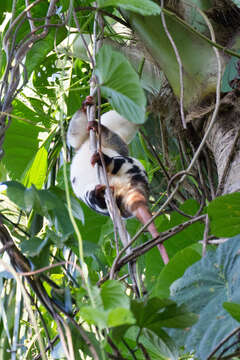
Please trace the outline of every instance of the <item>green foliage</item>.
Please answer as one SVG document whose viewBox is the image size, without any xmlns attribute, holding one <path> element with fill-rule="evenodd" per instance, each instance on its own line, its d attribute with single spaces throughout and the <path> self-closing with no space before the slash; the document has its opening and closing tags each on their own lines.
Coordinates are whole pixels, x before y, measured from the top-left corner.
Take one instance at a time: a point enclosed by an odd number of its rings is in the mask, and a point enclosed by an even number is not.
<svg viewBox="0 0 240 360">
<path fill-rule="evenodd" d="M 231 237 L 236 235 L 240 233 L 240 225 L 239 221 L 240 213 L 240 194 L 236 192 L 236 193 L 229 194 L 222 196 L 218 197 L 210 203 L 207 209 L 208 214 L 210 218 L 211 224 L 211 231 L 215 236 L 222 237 Z"/>
<path fill-rule="evenodd" d="M 6 138 L 4 143 L 4 147 L 5 155 L 3 161 L 13 179 L 20 179 L 28 165 L 32 161 L 34 154 L 36 154 L 38 150 L 38 146 L 39 142 L 38 137 L 40 132 L 46 130 L 36 124 L 40 121 L 39 115 L 26 106 L 21 102 L 16 99 L 14 103 L 13 118 L 12 123 L 8 130 L 6 134 Z M 14 118 L 14 114 L 16 117 L 18 118 Z M 28 140 L 26 143 L 26 138 Z"/>
<path fill-rule="evenodd" d="M 63 27 L 59 27 L 61 28 L 55 29 L 53 28 L 49 30 L 48 36 L 45 38 L 36 42 L 32 48 L 28 53 L 26 60 L 26 64 L 25 65 L 28 72 L 28 76 L 30 76 L 33 71 L 41 64 L 45 61 L 46 56 L 52 51 L 55 45 L 57 45 L 66 37 L 67 33 L 66 29 Z M 57 21 L 57 17 L 56 16 L 55 21 Z"/>
<path fill-rule="evenodd" d="M 204 229 L 204 225 L 197 222 L 169 238 L 164 244 L 170 257 L 171 258 L 177 254 L 178 252 L 202 239 Z M 148 289 L 151 290 L 154 285 L 155 287 L 159 273 L 164 267 L 163 263 L 160 259 L 158 249 L 154 248 L 146 254 L 146 281 Z M 183 223 L 189 219 L 175 211 L 173 211 L 168 215 L 164 215 L 157 218 L 155 222 L 157 226 L 158 231 L 160 232 L 168 230 L 175 226 L 179 225 Z M 199 208 L 199 204 L 193 199 L 189 199 L 180 206 L 180 210 L 187 214 L 192 215 L 196 214 L 196 213 Z M 178 272 L 174 270 L 177 275 Z"/>
<path fill-rule="evenodd" d="M 48 55 L 49 56 L 45 57 L 44 62 L 40 63 L 34 70 L 33 75 L 33 82 L 34 88 L 39 95 L 42 96 L 47 95 L 47 99 L 52 102 L 56 100 L 56 92 L 54 86 L 58 78 L 59 73 L 59 69 L 57 61 L 58 59 L 56 53 Z M 43 101 L 44 98 L 39 102 L 43 109 L 43 104 L 45 105 Z M 50 114 L 47 114 L 48 122 Z M 38 99 L 34 99 L 35 102 Z M 42 108 L 42 113 L 44 113 L 43 110 Z M 38 111 L 40 110 L 38 106 Z"/>
<path fill-rule="evenodd" d="M 146 99 L 143 91 L 140 85 L 139 78 L 125 57 L 121 54 L 111 49 L 111 47 L 104 45 L 100 50 L 97 55 L 95 72 L 99 79 L 102 95 L 108 98 L 109 101 L 113 108 L 130 121 L 140 124 L 145 121 L 145 111 Z"/>
<path fill-rule="evenodd" d="M 176 254 L 162 270 L 158 276 L 156 283 L 153 288 L 152 293 L 153 296 L 157 296 L 165 298 L 168 298 L 170 294 L 170 287 L 173 282 L 178 279 L 182 277 L 186 269 L 196 262 L 202 259 L 198 252 L 191 248 L 192 247 L 187 247 Z"/>
<path fill-rule="evenodd" d="M 194 105 L 195 99 L 199 102 L 202 95 L 202 89 L 204 86 L 204 95 L 216 91 L 212 81 L 212 73 L 215 73 L 216 65 L 216 56 L 212 50 L 212 46 L 195 34 L 194 29 L 186 26 L 184 22 L 180 21 L 170 12 L 164 12 L 167 27 L 176 46 L 183 66 L 184 98 L 184 105 L 186 108 Z M 154 16 L 143 16 L 139 14 L 128 11 L 126 17 L 130 23 L 133 30 L 137 32 L 141 39 L 164 73 L 168 80 L 170 85 L 178 99 L 180 98 L 179 65 L 174 51 L 171 43 L 164 29 L 160 15 Z M 195 17 L 196 13 L 194 13 L 191 23 Z M 194 52 L 198 56 L 191 56 Z"/>
<path fill-rule="evenodd" d="M 2 183 L 7 186 L 7 195 L 11 201 L 13 201 L 20 209 L 28 212 L 33 211 L 42 216 L 46 217 L 49 222 L 48 235 L 55 244 L 59 247 L 63 246 L 64 242 L 68 240 L 69 236 L 73 234 L 74 230 L 69 217 L 63 191 L 57 188 L 54 188 L 46 190 L 37 190 L 34 185 L 29 188 L 25 188 L 22 184 L 14 181 Z M 73 205 L 73 213 L 78 220 L 84 221 L 82 209 L 76 200 L 72 199 Z"/>
<path fill-rule="evenodd" d="M 96 288 L 94 290 L 94 304 L 87 306 L 81 306 L 81 303 L 78 304 L 80 308 L 80 314 L 84 320 L 86 320 L 88 323 L 97 325 L 100 329 L 110 327 L 120 326 L 126 324 L 131 324 L 135 323 L 134 318 L 130 310 L 130 306 L 129 299 L 125 294 L 123 285 L 118 282 L 110 280 L 104 284 L 100 290 Z"/>
<path fill-rule="evenodd" d="M 169 359 L 178 360 L 178 352 L 174 344 L 170 338 L 164 332 L 159 329 L 159 334 L 161 334 L 161 337 L 157 335 L 152 331 L 147 329 L 143 329 L 140 335 L 137 328 L 131 327 L 126 334 L 125 339 L 130 349 L 134 349 L 135 348 L 136 340 L 145 349 L 151 360 L 165 360 Z M 132 359 L 132 356 L 129 351 L 126 350 L 126 346 L 122 347 L 120 343 L 118 346 L 126 359 Z M 143 353 L 140 349 L 135 349 L 136 351 L 134 353 L 137 359 L 141 360 L 145 360 Z"/>
<path fill-rule="evenodd" d="M 191 326 L 196 320 L 195 315 L 187 312 L 184 306 L 179 307 L 172 301 L 155 297 L 150 299 L 132 300 L 131 303 L 131 310 L 135 320 L 135 324 L 133 325 L 124 326 L 114 329 L 112 332 L 113 339 L 118 342 L 124 337 L 125 341 L 133 348 L 135 343 L 139 344 L 143 344 L 149 354 L 151 354 L 151 359 L 166 359 L 170 357 L 174 359 L 178 358 L 178 352 L 172 340 L 162 328 L 167 327 L 181 328 L 187 326 Z M 119 342 L 119 346 L 126 357 L 127 353 Z M 142 359 L 140 352 L 137 352 L 138 356 L 137 358 Z"/>
<path fill-rule="evenodd" d="M 178 308 L 176 304 L 170 300 L 155 298 L 150 298 L 147 302 L 143 301 L 133 300 L 131 305 L 131 309 L 136 319 L 136 324 L 141 328 L 147 328 L 152 330 L 157 329 L 162 327 L 171 328 L 184 328 L 193 325 L 197 319 L 195 315 L 187 312 L 186 307 L 182 306 Z"/>
<path fill-rule="evenodd" d="M 189 351 L 195 348 L 200 359 L 205 359 L 224 337 L 238 325 L 224 308 L 227 308 L 229 312 L 234 313 L 236 319 L 236 307 L 224 303 L 229 302 L 240 303 L 240 296 L 238 271 L 240 264 L 239 254 L 240 244 L 240 235 L 223 244 L 215 251 L 209 251 L 204 258 L 187 269 L 184 275 L 178 280 L 172 284 L 171 289 L 172 299 L 179 304 L 183 303 L 187 305 L 189 310 L 199 315 L 199 320 L 191 329 L 179 332 L 170 332 L 176 338 L 178 343 L 185 347 Z"/>
<path fill-rule="evenodd" d="M 41 189 L 43 186 L 45 182 L 47 171 L 47 159 L 48 155 L 47 151 L 44 146 L 38 150 L 36 155 L 29 169 L 26 174 L 23 182 L 25 186 L 30 187 L 28 186 L 35 185 L 37 189 Z"/>
<path fill-rule="evenodd" d="M 138 13 L 144 16 L 153 15 L 159 14 L 161 10 L 159 6 L 157 4 L 150 0 L 98 0 L 98 5 L 102 8 L 110 6 L 119 7 L 125 10 L 128 10 L 133 12 Z"/>
<path fill-rule="evenodd" d="M 78 59 L 76 59 L 73 65 L 71 77 L 71 80 L 69 88 L 69 94 L 66 100 L 66 104 L 68 109 L 68 113 L 70 117 L 71 116 L 81 107 L 82 102 L 86 97 L 89 93 L 89 82 L 91 74 L 91 70 L 90 69 L 89 64 L 86 63 Z"/>
<path fill-rule="evenodd" d="M 154 60 L 164 72 L 160 76 L 150 69 L 158 92 L 167 78 L 175 96 L 180 94 L 179 69 L 175 53 L 164 30 L 160 17 L 161 9 L 155 0 L 97 0 L 105 23 L 104 32 L 96 29 L 108 42 L 117 41 L 112 47 L 105 45 L 98 51 L 94 70 L 87 56 L 81 49 L 79 28 L 91 52 L 94 39 L 94 2 L 90 0 L 59 0 L 53 14 L 48 19 L 48 25 L 44 26 L 50 1 L 30 2 L 31 10 L 22 17 L 26 4 L 25 0 L 11 1 L 0 1 L 1 44 L 0 63 L 1 89 L 1 106 L 9 99 L 5 98 L 11 78 L 18 77 L 17 72 L 11 72 L 18 57 L 7 63 L 11 54 L 17 55 L 22 45 L 34 35 L 38 40 L 27 47 L 30 51 L 19 61 L 20 82 L 13 95 L 11 117 L 6 117 L 7 131 L 0 140 L 4 139 L 4 156 L 0 165 L 0 180 L 7 190 L 0 194 L 0 236 L 2 245 L 8 245 L 11 238 L 17 246 L 7 249 L 16 272 L 42 270 L 28 277 L 22 275 L 26 298 L 30 297 L 39 330 L 46 346 L 50 340 L 56 339 L 50 350 L 46 350 L 46 358 L 63 359 L 68 351 L 74 359 L 93 358 L 92 347 L 100 360 L 110 357 L 143 360 L 148 359 L 180 359 L 183 346 L 188 352 L 196 351 L 199 359 L 205 359 L 216 345 L 239 324 L 240 319 L 239 264 L 240 202 L 239 193 L 225 195 L 210 202 L 205 210 L 210 220 L 210 235 L 221 237 L 238 236 L 216 249 L 207 248 L 207 255 L 201 260 L 204 221 L 195 223 L 182 230 L 181 226 L 198 212 L 199 205 L 187 188 L 182 191 L 187 199 L 178 206 L 186 216 L 171 208 L 172 204 L 155 221 L 159 232 L 169 231 L 170 236 L 164 243 L 171 260 L 165 267 L 156 247 L 137 259 L 137 282 L 140 288 L 140 298 L 136 299 L 127 266 L 122 267 L 114 280 L 106 280 L 117 254 L 112 220 L 94 212 L 72 194 L 70 181 L 65 181 L 62 163 L 73 155 L 65 149 L 65 134 L 69 120 L 89 93 L 92 73 L 97 75 L 103 103 L 102 110 L 113 108 L 134 123 L 143 124 L 148 116 L 148 124 L 143 128 L 149 143 L 142 137 L 136 137 L 131 146 L 131 154 L 143 163 L 150 178 L 152 210 L 156 211 L 165 198 L 168 175 L 165 180 L 159 162 L 163 162 L 170 177 L 183 168 L 175 129 L 171 132 L 172 122 L 166 109 L 160 123 L 166 127 L 160 131 L 159 119 L 154 114 L 146 115 L 146 95 L 143 90 L 145 63 Z M 211 44 L 198 36 L 195 31 L 206 32 L 206 27 L 195 5 L 205 11 L 211 9 L 213 2 L 192 0 L 186 11 L 187 23 L 168 10 L 163 10 L 168 28 L 177 46 L 183 65 L 184 105 L 186 110 L 205 93 L 215 90 L 214 73 L 217 66 Z M 38 357 L 39 347 L 28 308 L 18 293 L 15 278 L 8 270 L 11 266 L 4 256 L 0 260 L 0 359 L 24 358 L 31 359 Z M 140 36 L 151 56 L 145 59 L 145 54 L 140 54 L 135 71 L 124 55 L 113 49 L 125 49 L 131 35 L 119 33 L 115 26 L 116 17 L 124 19 Z M 238 59 L 232 58 L 226 68 L 222 81 L 222 91 L 230 91 L 229 81 L 239 78 L 236 67 Z M 141 226 L 136 219 L 127 220 L 127 230 L 132 238 Z M 132 246 L 139 246 L 150 239 L 150 235 L 144 232 Z M 83 243 L 83 263 L 78 259 L 80 239 Z M 72 219 L 79 230 L 81 239 L 77 238 Z M 163 145 L 164 130 L 171 135 Z M 31 26 L 30 15 L 38 28 L 35 32 Z M 6 12 L 13 12 L 13 19 L 8 22 Z M 150 81 L 146 87 L 155 93 L 155 88 Z M 5 44 L 4 37 L 9 30 L 11 35 Z M 75 18 L 69 9 L 72 5 L 75 10 Z M 191 152 L 187 146 L 185 156 L 189 157 Z M 177 234 L 171 229 L 179 225 Z M 66 164 L 67 174 L 69 179 L 69 164 Z M 6 45 L 11 50 L 6 56 Z M 70 188 L 66 199 L 66 186 Z"/>
</svg>

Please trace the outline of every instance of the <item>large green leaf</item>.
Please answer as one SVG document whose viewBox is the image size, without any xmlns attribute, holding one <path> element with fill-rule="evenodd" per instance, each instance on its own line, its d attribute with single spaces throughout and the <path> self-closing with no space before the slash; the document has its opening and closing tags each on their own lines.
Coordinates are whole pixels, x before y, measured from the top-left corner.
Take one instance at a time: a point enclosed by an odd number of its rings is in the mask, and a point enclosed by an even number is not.
<svg viewBox="0 0 240 360">
<path fill-rule="evenodd" d="M 85 306 L 80 309 L 80 314 L 82 318 L 90 324 L 92 324 L 96 325 L 101 329 L 105 328 L 107 327 L 107 323 L 108 313 L 104 311 L 102 310 L 104 309 L 94 307 L 92 306 Z"/>
<path fill-rule="evenodd" d="M 47 218 L 49 222 L 49 226 L 55 230 L 53 232 L 50 228 L 48 234 L 51 238 L 53 242 L 55 242 L 57 246 L 62 247 L 64 243 L 74 231 L 68 212 L 66 205 L 66 200 L 60 197 L 59 193 L 61 194 L 62 190 L 53 188 L 54 189 L 42 190 L 37 190 L 34 185 L 29 188 L 25 188 L 22 184 L 14 181 L 4 182 L 7 187 L 7 195 L 11 201 L 13 201 L 20 209 L 28 211 L 34 210 L 36 213 L 41 215 Z M 83 220 L 82 212 L 77 214 L 77 217 Z"/>
<path fill-rule="evenodd" d="M 137 345 L 136 347 L 136 342 L 137 342 L 143 345 L 148 355 L 151 360 L 173 360 L 178 359 L 178 351 L 172 339 L 162 330 L 158 328 L 158 335 L 156 332 L 149 329 L 143 329 L 140 335 L 138 326 L 131 326 L 127 331 L 124 337 L 125 342 L 127 343 L 130 349 L 135 349 L 134 354 L 136 359 L 141 360 L 145 360 L 146 358 L 143 353 Z M 127 347 L 120 342 L 118 344 L 118 348 L 123 357 L 128 360 L 132 360 L 132 356 L 126 348 Z"/>
<path fill-rule="evenodd" d="M 114 109 L 130 121 L 137 123 L 143 123 L 145 120 L 145 111 L 146 99 L 143 91 L 140 85 L 139 79 L 135 71 L 127 60 L 122 54 L 112 50 L 110 46 L 104 45 L 97 54 L 96 63 L 96 74 L 100 82 L 101 90 L 103 96 L 107 97 Z"/>
<path fill-rule="evenodd" d="M 27 203 L 26 205 L 24 196 L 26 188 L 20 183 L 15 181 L 8 181 L 1 183 L 4 185 L 6 185 L 6 190 L 8 198 L 17 205 L 20 209 L 25 210 L 27 210 Z"/>
<path fill-rule="evenodd" d="M 125 293 L 124 287 L 118 282 L 114 280 L 110 280 L 105 282 L 101 289 L 95 289 L 93 298 L 95 305 L 81 307 L 81 304 L 79 304 L 81 308 L 80 311 L 81 316 L 90 324 L 94 324 L 101 328 L 120 326 L 126 324 L 132 324 L 136 322 L 129 308 L 130 304 L 129 299 Z"/>
<path fill-rule="evenodd" d="M 190 247 L 184 249 L 176 254 L 162 270 L 158 276 L 156 284 L 153 289 L 152 294 L 153 296 L 162 297 L 168 298 L 170 294 L 170 290 L 169 289 L 171 284 L 176 280 L 182 276 L 187 268 L 197 261 L 201 260 L 201 257 L 198 252 Z"/>
<path fill-rule="evenodd" d="M 47 244 L 48 240 L 47 238 L 43 239 L 36 237 L 31 238 L 31 239 L 21 242 L 20 247 L 22 252 L 27 256 L 33 257 L 39 255 L 42 250 L 45 246 Z"/>
<path fill-rule="evenodd" d="M 110 327 L 120 326 L 126 324 L 134 324 L 135 321 L 133 316 L 130 310 L 125 308 L 116 308 L 110 311 L 104 311 L 104 310 L 100 308 L 101 309 L 91 306 L 85 306 L 80 309 L 80 311 L 81 317 L 90 324 L 94 324 L 96 325 L 101 329 L 105 328 Z"/>
<path fill-rule="evenodd" d="M 135 12 L 145 16 L 159 14 L 161 10 L 159 6 L 157 4 L 150 0 L 98 0 L 98 3 L 100 7 L 106 7 L 111 6 L 123 8 L 123 9 Z"/>
<path fill-rule="evenodd" d="M 108 315 L 108 319 L 107 323 L 108 327 L 114 327 L 123 325 L 128 324 L 134 324 L 135 322 L 134 316 L 133 316 L 132 312 L 128 309 L 120 307 L 117 308 L 112 310 L 111 310 Z"/>
<path fill-rule="evenodd" d="M 38 138 L 39 132 L 44 131 L 44 129 L 36 125 L 40 120 L 40 119 L 37 113 L 33 111 L 21 102 L 17 100 L 15 100 L 13 105 L 14 107 L 12 114 L 20 118 L 14 118 L 12 118 L 12 122 L 6 133 L 6 137 L 4 141 L 4 149 L 5 153 L 3 158 L 3 162 L 6 168 L 9 172 L 12 179 L 20 179 L 22 175 L 25 171 L 29 164 L 32 160 L 38 150 L 38 145 L 39 141 Z M 22 120 L 18 119 L 21 118 Z"/>
<path fill-rule="evenodd" d="M 165 241 L 164 244 L 168 253 L 170 260 L 178 252 L 202 239 L 203 235 L 204 227 L 203 223 L 198 222 L 191 225 Z M 150 251 L 146 255 L 146 276 L 147 286 L 149 290 L 156 284 L 158 273 L 163 269 L 164 265 L 160 257 L 159 250 L 155 247 Z M 157 228 L 159 232 L 165 231 L 184 222 L 190 220 L 177 212 L 173 212 L 168 216 L 161 216 L 155 220 Z M 199 208 L 199 204 L 194 200 L 191 199 L 184 202 L 179 208 L 185 213 L 192 215 L 196 214 Z"/>
<path fill-rule="evenodd" d="M 152 360 L 155 359 L 166 359 L 164 360 L 172 359 L 170 360 L 178 359 L 178 351 L 173 341 L 162 331 L 161 332 L 161 336 L 156 335 L 156 333 L 148 329 L 144 329 L 141 336 L 140 337 L 140 341 L 144 346 L 151 357 Z"/>
<path fill-rule="evenodd" d="M 125 294 L 125 290 L 123 285 L 120 283 L 116 281 L 112 280 L 109 280 L 103 284 L 101 288 L 101 294 L 103 305 L 105 310 L 112 309 L 116 307 L 118 307 L 129 308 L 130 304 L 129 301 L 129 297 Z"/>
<path fill-rule="evenodd" d="M 99 240 L 101 236 L 101 232 L 103 225 L 110 219 L 106 216 L 103 216 L 99 214 L 98 214 L 82 202 L 81 201 L 81 206 L 83 210 L 84 216 L 84 224 L 79 224 L 79 228 L 81 232 L 82 237 L 84 241 L 86 240 L 97 243 Z"/>
<path fill-rule="evenodd" d="M 237 193 L 228 194 L 217 198 L 212 201 L 209 205 L 207 209 L 210 219 L 211 232 L 216 236 L 221 237 L 231 237 L 236 235 L 240 233 L 240 193 L 236 192 Z"/>
<path fill-rule="evenodd" d="M 188 312 L 184 306 L 178 307 L 173 301 L 166 299 L 152 298 L 146 301 L 133 300 L 131 304 L 131 309 L 136 319 L 136 324 L 141 328 L 145 328 L 152 329 L 164 327 L 175 328 L 184 328 L 193 325 L 197 320 L 194 314 Z"/>
<path fill-rule="evenodd" d="M 186 108 L 199 102 L 206 94 L 215 92 L 217 67 L 216 57 L 211 44 L 196 35 L 196 33 L 187 27 L 184 22 L 178 19 L 175 14 L 165 10 L 165 19 L 168 30 L 178 50 L 183 69 L 184 96 L 183 101 Z M 166 77 L 175 95 L 179 98 L 181 91 L 179 76 L 179 66 L 175 52 L 163 26 L 161 16 L 144 16 L 140 14 L 128 11 L 124 11 L 124 16 L 130 24 L 132 28 L 137 34 Z M 189 13 L 189 6 L 182 4 L 183 6 L 187 6 L 184 13 Z M 195 21 L 193 16 L 188 22 L 192 24 Z M 192 55 L 197 53 L 197 57 Z M 194 7 L 197 1 L 194 1 Z M 204 25 L 204 32 L 206 27 Z"/>
<path fill-rule="evenodd" d="M 173 283 L 171 287 L 171 293 L 173 300 L 180 304 L 186 304 L 191 311 L 199 315 L 199 321 L 189 330 L 181 331 L 171 330 L 170 334 L 178 341 L 179 345 L 185 346 L 188 352 L 195 348 L 197 356 L 201 359 L 206 359 L 211 352 L 238 324 L 223 307 L 224 302 L 240 303 L 240 279 L 239 275 L 240 261 L 239 253 L 240 249 L 240 235 L 221 245 L 220 245 L 216 251 L 209 251 L 205 257 L 200 261 L 196 263 L 186 271 L 182 278 Z M 226 342 L 225 346 L 230 344 Z"/>
<path fill-rule="evenodd" d="M 82 207 L 80 204 L 80 201 L 72 196 L 70 196 L 72 212 L 74 217 L 84 223 L 84 216 L 83 212 Z M 65 203 L 66 201 L 66 192 L 58 187 L 51 187 L 50 190 L 53 193 L 61 200 Z"/>
<path fill-rule="evenodd" d="M 178 306 L 173 301 L 166 299 L 153 298 L 149 299 L 145 298 L 146 299 L 131 300 L 131 310 L 136 320 L 136 324 L 121 326 L 113 330 L 112 333 L 113 339 L 118 343 L 118 347 L 123 355 L 128 359 L 129 359 L 126 348 L 122 347 L 121 341 L 123 337 L 132 349 L 136 346 L 136 341 L 143 344 L 149 354 L 151 359 L 178 359 L 178 351 L 173 341 L 162 328 L 165 327 L 171 327 L 184 328 L 191 325 L 196 322 L 196 316 L 186 310 L 185 306 Z M 136 359 L 143 359 L 141 352 L 136 351 Z"/>
<path fill-rule="evenodd" d="M 37 152 L 35 157 L 23 180 L 23 184 L 27 187 L 30 187 L 32 184 L 36 186 L 36 188 L 41 189 L 45 182 L 45 180 L 47 172 L 48 159 L 48 155 L 47 151 L 43 145 Z"/>
</svg>

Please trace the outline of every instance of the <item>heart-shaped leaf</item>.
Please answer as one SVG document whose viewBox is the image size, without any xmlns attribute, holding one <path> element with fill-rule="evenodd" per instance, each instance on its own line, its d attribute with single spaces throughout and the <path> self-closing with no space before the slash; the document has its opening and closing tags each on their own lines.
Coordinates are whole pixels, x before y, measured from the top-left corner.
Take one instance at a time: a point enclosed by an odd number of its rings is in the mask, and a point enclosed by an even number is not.
<svg viewBox="0 0 240 360">
<path fill-rule="evenodd" d="M 213 349 L 235 328 L 240 325 L 235 321 L 223 307 L 223 303 L 227 302 L 240 303 L 240 279 L 239 275 L 240 261 L 239 250 L 240 252 L 240 234 L 234 238 L 230 239 L 225 243 L 219 246 L 216 251 L 209 251 L 205 257 L 200 261 L 188 268 L 182 278 L 174 282 L 171 287 L 171 293 L 173 300 L 180 304 L 186 304 L 189 310 L 199 315 L 199 321 L 190 329 L 176 331 L 171 329 L 170 335 L 173 336 L 179 345 L 185 346 L 187 351 L 191 351 L 192 349 L 196 349 L 196 354 L 201 359 L 206 359 Z M 225 342 L 224 347 L 228 346 L 230 342 Z"/>
<path fill-rule="evenodd" d="M 114 109 L 123 116 L 130 121 L 141 124 L 145 121 L 145 111 L 146 99 L 143 91 L 140 85 L 139 79 L 135 71 L 126 58 L 122 54 L 112 50 L 110 46 L 104 45 L 97 54 L 95 71 L 100 83 L 102 95 L 108 98 L 109 101 Z"/>
</svg>

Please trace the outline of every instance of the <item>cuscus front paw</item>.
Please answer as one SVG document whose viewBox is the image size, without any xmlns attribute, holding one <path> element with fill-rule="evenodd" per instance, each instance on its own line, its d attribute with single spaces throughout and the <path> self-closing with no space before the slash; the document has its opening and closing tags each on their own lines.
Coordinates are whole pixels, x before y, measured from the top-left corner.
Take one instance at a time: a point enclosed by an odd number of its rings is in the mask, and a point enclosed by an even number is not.
<svg viewBox="0 0 240 360">
<path fill-rule="evenodd" d="M 86 112 L 87 106 L 90 106 L 94 104 L 94 98 L 91 96 L 86 96 L 85 100 L 82 102 L 82 110 Z"/>
<path fill-rule="evenodd" d="M 99 152 L 95 152 L 91 157 L 91 165 L 94 166 L 95 166 L 96 163 L 100 165 L 101 164 L 101 160 Z"/>
<path fill-rule="evenodd" d="M 105 194 L 106 186 L 107 185 L 99 184 L 95 186 L 95 194 L 97 197 L 103 194 L 104 192 Z"/>
<path fill-rule="evenodd" d="M 98 131 L 98 122 L 94 120 L 93 121 L 89 121 L 87 127 L 87 128 L 88 133 L 91 129 L 92 130 L 97 133 Z"/>
<path fill-rule="evenodd" d="M 100 196 L 104 194 L 106 190 L 107 187 L 105 186 L 107 185 L 99 184 L 95 186 L 95 194 L 96 196 Z M 110 188 L 113 194 L 114 194 L 114 186 L 110 186 Z"/>
</svg>

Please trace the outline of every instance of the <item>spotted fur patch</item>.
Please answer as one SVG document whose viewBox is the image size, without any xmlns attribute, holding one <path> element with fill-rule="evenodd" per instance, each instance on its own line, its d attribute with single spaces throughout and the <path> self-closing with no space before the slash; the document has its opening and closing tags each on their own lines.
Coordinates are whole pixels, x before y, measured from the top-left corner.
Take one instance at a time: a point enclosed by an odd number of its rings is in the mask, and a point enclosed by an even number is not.
<svg viewBox="0 0 240 360">
<path fill-rule="evenodd" d="M 118 158 L 114 158 L 114 163 L 113 170 L 111 172 L 112 176 L 113 175 L 117 174 L 119 170 L 120 170 L 122 166 L 126 161 L 124 158 L 120 158 L 120 157 Z"/>
<path fill-rule="evenodd" d="M 104 215 L 109 215 L 104 196 L 96 196 L 95 188 L 94 190 L 86 192 L 84 200 L 87 205 L 95 211 Z"/>
</svg>

